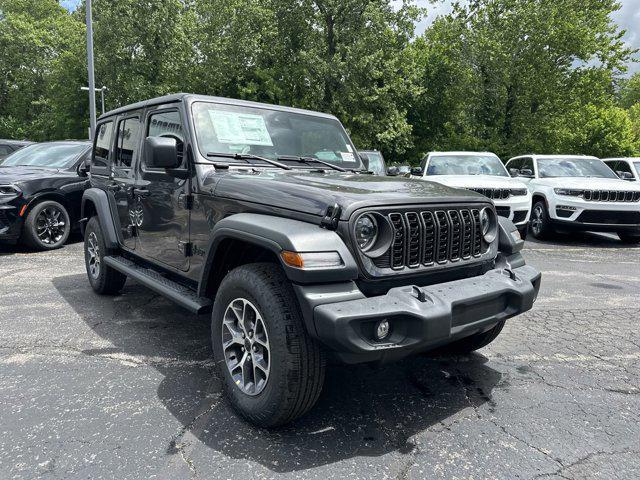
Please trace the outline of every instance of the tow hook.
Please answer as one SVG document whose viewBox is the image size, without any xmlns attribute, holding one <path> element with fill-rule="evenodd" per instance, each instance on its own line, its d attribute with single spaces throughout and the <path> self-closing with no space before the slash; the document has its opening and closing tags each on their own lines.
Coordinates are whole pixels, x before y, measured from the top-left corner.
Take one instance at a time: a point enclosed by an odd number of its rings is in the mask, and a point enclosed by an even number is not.
<svg viewBox="0 0 640 480">
<path fill-rule="evenodd" d="M 505 268 L 503 271 L 511 280 L 515 281 L 518 279 L 514 271 L 509 268 Z"/>
<path fill-rule="evenodd" d="M 417 286 L 413 285 L 412 288 L 412 293 L 414 293 L 416 297 L 419 301 L 423 303 L 427 302 L 428 298 L 427 294 Z"/>
</svg>

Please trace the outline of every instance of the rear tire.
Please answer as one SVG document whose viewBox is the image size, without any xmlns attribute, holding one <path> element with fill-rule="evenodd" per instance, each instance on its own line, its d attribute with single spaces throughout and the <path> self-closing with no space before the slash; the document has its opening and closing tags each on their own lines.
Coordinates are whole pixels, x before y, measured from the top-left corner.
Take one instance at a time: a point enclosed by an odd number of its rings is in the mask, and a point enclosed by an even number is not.
<svg viewBox="0 0 640 480">
<path fill-rule="evenodd" d="M 65 207 L 56 201 L 46 200 L 35 205 L 29 212 L 25 221 L 22 238 L 25 244 L 32 249 L 37 250 L 53 250 L 61 247 L 65 244 L 69 237 L 71 229 L 71 222 L 70 217 Z"/>
<path fill-rule="evenodd" d="M 293 421 L 311 409 L 318 399 L 324 381 L 325 369 L 324 355 L 318 343 L 307 334 L 292 286 L 278 265 L 265 263 L 243 265 L 231 271 L 223 280 L 217 293 L 212 314 L 212 344 L 215 362 L 219 371 L 226 396 L 235 411 L 252 424 L 262 427 L 276 427 Z"/>
<path fill-rule="evenodd" d="M 537 239 L 543 240 L 549 238 L 553 232 L 553 228 L 550 221 L 546 205 L 544 201 L 537 201 L 534 205 L 531 213 L 530 226 L 532 235 Z"/>
<path fill-rule="evenodd" d="M 623 232 L 618 232 L 617 234 L 619 238 L 623 243 L 628 244 L 636 244 L 640 243 L 640 234 L 631 234 Z"/>
<path fill-rule="evenodd" d="M 105 295 L 110 295 L 118 293 L 123 287 L 126 281 L 127 277 L 104 263 L 104 257 L 107 253 L 106 246 L 99 221 L 97 216 L 93 216 L 88 222 L 85 231 L 84 249 L 86 269 L 90 284 L 95 292 Z"/>
<path fill-rule="evenodd" d="M 492 328 L 484 332 L 469 336 L 445 346 L 440 349 L 440 352 L 452 354 L 467 354 L 484 347 L 488 345 L 496 339 L 504 327 L 505 321 L 501 321 Z"/>
</svg>

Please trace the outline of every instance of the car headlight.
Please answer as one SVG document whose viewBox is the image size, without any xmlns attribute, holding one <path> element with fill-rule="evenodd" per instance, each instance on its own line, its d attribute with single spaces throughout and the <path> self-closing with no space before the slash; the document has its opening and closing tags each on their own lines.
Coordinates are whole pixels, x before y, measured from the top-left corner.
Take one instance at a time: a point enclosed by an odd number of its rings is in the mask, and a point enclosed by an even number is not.
<svg viewBox="0 0 640 480">
<path fill-rule="evenodd" d="M 12 200 L 18 197 L 22 193 L 20 189 L 13 185 L 0 185 L 0 202 L 4 202 Z"/>
<path fill-rule="evenodd" d="M 486 243 L 492 243 L 495 239 L 497 235 L 497 219 L 492 209 L 486 207 L 481 210 L 480 215 L 481 232 L 484 239 Z"/>
<path fill-rule="evenodd" d="M 562 188 L 554 188 L 554 190 L 555 194 L 559 195 L 572 196 L 579 196 L 583 195 L 584 191 L 583 190 L 579 190 Z"/>
<path fill-rule="evenodd" d="M 355 224 L 355 238 L 359 248 L 364 252 L 370 249 L 377 239 L 378 233 L 378 224 L 376 219 L 372 215 L 366 214 L 362 214 L 357 220 Z"/>
</svg>

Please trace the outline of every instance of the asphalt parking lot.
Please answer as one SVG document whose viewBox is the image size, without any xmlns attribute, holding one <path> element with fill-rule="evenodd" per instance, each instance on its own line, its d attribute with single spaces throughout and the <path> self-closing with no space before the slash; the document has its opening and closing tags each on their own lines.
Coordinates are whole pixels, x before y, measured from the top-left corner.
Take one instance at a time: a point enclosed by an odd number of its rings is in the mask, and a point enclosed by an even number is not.
<svg viewBox="0 0 640 480">
<path fill-rule="evenodd" d="M 288 428 L 273 432 L 258 430 L 243 423 L 225 406 L 210 358 L 208 318 L 191 315 L 133 282 L 128 282 L 122 295 L 112 298 L 94 295 L 85 277 L 81 242 L 51 253 L 29 253 L 16 247 L 0 247 L 0 479 L 64 478 L 121 479 L 258 478 L 395 478 L 399 479 L 450 478 L 539 478 L 620 479 L 640 478 L 640 248 L 628 248 L 610 236 L 587 234 L 573 239 L 561 238 L 554 243 L 527 242 L 526 260 L 543 271 L 542 293 L 533 311 L 509 321 L 500 337 L 490 346 L 468 357 L 419 357 L 378 369 L 362 366 L 331 367 L 320 402 L 310 414 Z"/>
</svg>

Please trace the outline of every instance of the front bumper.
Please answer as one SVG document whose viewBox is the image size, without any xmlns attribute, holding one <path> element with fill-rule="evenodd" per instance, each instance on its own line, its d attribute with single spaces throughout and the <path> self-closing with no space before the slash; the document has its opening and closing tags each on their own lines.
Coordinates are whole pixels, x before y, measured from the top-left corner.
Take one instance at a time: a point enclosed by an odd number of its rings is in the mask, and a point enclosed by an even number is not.
<svg viewBox="0 0 640 480">
<path fill-rule="evenodd" d="M 14 242 L 18 240 L 21 234 L 23 220 L 19 215 L 19 210 L 17 206 L 9 204 L 0 204 L 0 241 L 5 242 Z"/>
<path fill-rule="evenodd" d="M 640 231 L 640 205 L 636 202 L 609 202 L 587 201 L 582 198 L 562 195 L 555 195 L 548 199 L 550 220 L 559 227 L 570 230 L 607 231 L 625 231 L 636 232 Z"/>
<path fill-rule="evenodd" d="M 431 349 L 491 328 L 497 323 L 531 309 L 539 291 L 541 275 L 536 269 L 526 265 L 512 270 L 494 269 L 481 276 L 424 287 L 409 286 L 393 288 L 384 295 L 366 298 L 354 290 L 347 292 L 327 292 L 323 295 L 316 289 L 306 290 L 298 285 L 296 292 L 305 312 L 311 315 L 314 335 L 343 361 L 349 363 L 395 360 L 411 354 Z M 391 326 L 391 333 L 384 341 L 376 341 L 373 334 L 376 323 L 383 319 L 388 320 Z M 333 303 L 317 303 L 330 301 L 333 297 L 344 299 Z M 425 298 L 419 299 L 418 292 L 423 292 Z"/>
<path fill-rule="evenodd" d="M 496 208 L 498 215 L 503 216 L 513 222 L 516 226 L 521 227 L 527 225 L 530 217 L 532 198 L 530 192 L 526 195 L 520 196 L 512 196 L 508 199 L 504 200 L 492 200 Z"/>
</svg>

